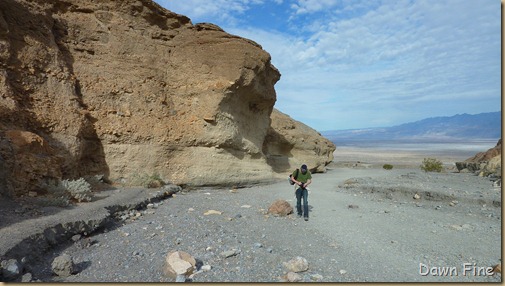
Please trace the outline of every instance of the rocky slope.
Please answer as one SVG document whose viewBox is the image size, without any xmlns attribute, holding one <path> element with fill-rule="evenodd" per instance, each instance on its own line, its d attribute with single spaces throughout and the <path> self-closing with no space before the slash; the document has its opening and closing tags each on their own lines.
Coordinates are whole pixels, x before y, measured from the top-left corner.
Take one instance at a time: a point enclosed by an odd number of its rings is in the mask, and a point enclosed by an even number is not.
<svg viewBox="0 0 505 286">
<path fill-rule="evenodd" d="M 272 112 L 276 98 L 274 86 L 281 74 L 270 62 L 270 55 L 254 42 L 229 34 L 213 24 L 193 24 L 187 17 L 170 12 L 149 0 L 104 1 L 76 0 L 41 1 L 2 0 L 0 7 L 0 194 L 19 195 L 32 191 L 43 192 L 46 185 L 64 178 L 74 178 L 101 173 L 114 182 L 132 185 L 139 176 L 157 174 L 166 181 L 178 184 L 196 185 L 245 184 L 271 180 L 305 162 L 315 171 L 325 171 L 325 165 L 332 161 L 335 146 L 315 131 L 279 112 Z"/>
<path fill-rule="evenodd" d="M 491 148 L 484 152 L 480 152 L 474 156 L 465 160 L 464 162 L 456 162 L 456 166 L 459 171 L 465 171 L 474 172 L 482 176 L 491 176 L 501 178 L 502 170 L 502 162 L 501 158 L 502 150 L 502 141 L 500 138 L 495 147 Z"/>
</svg>

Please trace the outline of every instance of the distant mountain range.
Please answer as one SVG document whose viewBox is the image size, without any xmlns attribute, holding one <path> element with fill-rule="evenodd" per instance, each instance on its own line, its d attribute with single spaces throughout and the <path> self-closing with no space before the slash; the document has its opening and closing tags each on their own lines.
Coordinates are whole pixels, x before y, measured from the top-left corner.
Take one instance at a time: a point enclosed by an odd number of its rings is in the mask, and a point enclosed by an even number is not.
<svg viewBox="0 0 505 286">
<path fill-rule="evenodd" d="M 352 141 L 378 140 L 425 141 L 446 141 L 476 139 L 497 139 L 501 138 L 501 112 L 492 112 L 472 115 L 468 114 L 460 114 L 448 117 L 434 117 L 390 127 L 341 130 L 322 131 L 321 134 L 333 142 Z"/>
</svg>

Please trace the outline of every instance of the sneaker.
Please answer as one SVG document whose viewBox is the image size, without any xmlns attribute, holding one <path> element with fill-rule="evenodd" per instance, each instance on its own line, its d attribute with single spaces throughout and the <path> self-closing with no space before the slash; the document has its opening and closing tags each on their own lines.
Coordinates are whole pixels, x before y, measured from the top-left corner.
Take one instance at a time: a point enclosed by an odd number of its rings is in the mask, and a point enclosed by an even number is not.
<svg viewBox="0 0 505 286">
<path fill-rule="evenodd" d="M 304 220 L 307 221 L 310 219 L 307 217 L 305 217 Z"/>
</svg>

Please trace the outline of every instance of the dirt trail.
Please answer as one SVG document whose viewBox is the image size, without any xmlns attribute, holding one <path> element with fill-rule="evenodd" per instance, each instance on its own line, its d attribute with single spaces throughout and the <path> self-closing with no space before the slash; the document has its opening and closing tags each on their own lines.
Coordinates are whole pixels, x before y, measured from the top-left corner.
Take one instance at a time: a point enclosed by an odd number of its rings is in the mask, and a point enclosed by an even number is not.
<svg viewBox="0 0 505 286">
<path fill-rule="evenodd" d="M 169 250 L 187 251 L 204 265 L 210 265 L 212 270 L 200 272 L 192 277 L 193 282 L 279 282 L 287 272 L 282 264 L 297 256 L 305 257 L 309 263 L 309 270 L 299 273 L 303 282 L 501 282 L 501 275 L 487 276 L 484 269 L 501 262 L 501 188 L 495 188 L 490 180 L 470 174 L 445 173 L 425 173 L 409 162 L 388 171 L 381 168 L 383 161 L 376 157 L 377 161 L 357 162 L 341 162 L 332 165 L 326 174 L 314 174 L 309 196 L 310 220 L 306 222 L 291 215 L 287 217 L 276 217 L 266 214 L 269 205 L 277 199 L 284 199 L 295 205 L 293 188 L 285 180 L 272 184 L 242 188 L 232 192 L 228 189 L 203 188 L 181 192 L 149 208 L 138 210 L 126 220 L 118 221 L 114 226 L 74 242 L 70 240 L 45 254 L 46 259 L 29 268 L 36 279 L 49 282 L 174 282 L 162 274 L 163 263 Z M 51 260 L 62 253 L 70 253 L 79 267 L 79 272 L 68 278 L 53 277 L 50 268 Z M 225 259 L 220 253 L 236 249 L 236 255 Z M 209 210 L 219 210 L 221 215 L 204 215 Z"/>
</svg>

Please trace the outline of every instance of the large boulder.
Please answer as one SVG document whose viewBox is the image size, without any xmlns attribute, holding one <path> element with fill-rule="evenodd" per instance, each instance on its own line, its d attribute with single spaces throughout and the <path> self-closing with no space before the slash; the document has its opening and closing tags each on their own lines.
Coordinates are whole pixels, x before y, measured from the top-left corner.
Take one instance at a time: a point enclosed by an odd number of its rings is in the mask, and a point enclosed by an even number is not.
<svg viewBox="0 0 505 286">
<path fill-rule="evenodd" d="M 278 199 L 271 204 L 268 210 L 268 213 L 277 216 L 286 216 L 292 213 L 293 213 L 293 207 L 285 200 Z"/>
<path fill-rule="evenodd" d="M 42 188 L 45 180 L 73 179 L 87 175 L 103 174 L 112 181 L 131 184 L 134 177 L 158 174 L 163 180 L 177 184 L 198 185 L 229 185 L 265 181 L 280 177 L 280 173 L 304 162 L 315 171 L 324 171 L 324 166 L 331 161 L 334 146 L 312 129 L 273 110 L 276 99 L 274 87 L 281 74 L 271 63 L 269 54 L 252 41 L 229 34 L 213 24 L 194 24 L 186 17 L 167 10 L 150 0 L 101 1 L 79 0 L 31 1 L 25 0 L 1 0 L 0 6 L 0 168 L 9 170 L 18 157 L 32 157 L 14 150 L 16 144 L 6 131 L 28 132 L 40 138 L 47 149 L 37 165 L 46 164 L 50 171 L 44 173 L 21 161 L 20 167 L 36 176 L 27 183 L 18 184 L 20 174 L 10 171 L 0 172 L 0 192 L 19 194 L 33 188 Z"/>
</svg>

